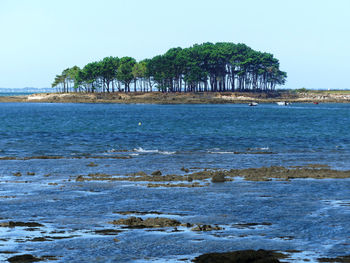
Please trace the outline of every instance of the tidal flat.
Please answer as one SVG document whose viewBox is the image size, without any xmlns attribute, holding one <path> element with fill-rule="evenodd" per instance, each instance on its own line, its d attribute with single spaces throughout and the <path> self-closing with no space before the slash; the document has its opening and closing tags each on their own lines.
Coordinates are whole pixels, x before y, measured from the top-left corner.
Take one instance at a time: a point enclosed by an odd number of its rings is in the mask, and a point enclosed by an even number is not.
<svg viewBox="0 0 350 263">
<path fill-rule="evenodd" d="M 347 131 L 350 109 L 346 104 L 334 104 L 320 105 L 298 104 L 283 108 L 270 104 L 254 108 L 240 105 L 141 105 L 26 103 L 0 104 L 1 126 L 0 161 L 0 261 L 19 262 L 42 261 L 67 262 L 203 262 L 244 257 L 264 259 L 268 262 L 347 262 L 349 249 L 350 179 L 350 144 Z"/>
</svg>

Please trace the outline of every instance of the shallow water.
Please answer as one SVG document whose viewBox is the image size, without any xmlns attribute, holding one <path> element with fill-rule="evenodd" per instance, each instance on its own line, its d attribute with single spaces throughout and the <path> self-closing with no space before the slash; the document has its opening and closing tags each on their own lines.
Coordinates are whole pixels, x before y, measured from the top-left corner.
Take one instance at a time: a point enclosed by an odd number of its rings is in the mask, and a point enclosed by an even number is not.
<svg viewBox="0 0 350 263">
<path fill-rule="evenodd" d="M 302 180 L 262 182 L 248 182 L 240 179 L 222 184 L 213 184 L 203 188 L 147 188 L 145 183 L 125 182 L 75 182 L 76 175 L 96 172 L 123 175 L 131 172 L 160 170 L 165 174 L 184 174 L 179 168 L 221 168 L 225 169 L 282 165 L 328 164 L 335 169 L 350 169 L 350 138 L 347 131 L 349 126 L 350 108 L 349 104 L 295 104 L 285 107 L 270 104 L 251 107 L 244 105 L 149 105 L 17 103 L 0 104 L 0 157 L 31 157 L 29 160 L 0 160 L 0 222 L 15 221 L 34 221 L 45 225 L 31 232 L 25 227 L 6 228 L 0 226 L 0 261 L 12 256 L 1 252 L 11 251 L 21 254 L 29 253 L 37 256 L 52 255 L 62 262 L 161 262 L 192 258 L 202 253 L 248 249 L 299 250 L 292 255 L 295 262 L 306 258 L 316 262 L 316 257 L 332 257 L 344 255 L 349 252 L 350 179 Z M 169 228 L 164 231 L 130 230 L 111 236 L 96 235 L 95 230 L 119 228 L 107 222 L 124 217 L 114 211 L 156 211 L 185 223 L 219 224 L 224 230 L 197 233 L 181 226 L 178 233 Z M 64 159 L 42 159 L 33 157 L 45 155 L 60 156 Z M 35 242 L 34 237 L 46 237 L 49 241 Z M 243 223 L 255 223 L 248 227 L 238 227 Z M 97 163 L 96 167 L 86 166 L 91 162 Z M 19 171 L 23 176 L 17 177 L 12 175 Z M 130 159 L 111 159 L 117 157 L 130 157 Z M 36 175 L 26 175 L 32 171 Z M 121 240 L 115 243 L 114 238 Z"/>
</svg>

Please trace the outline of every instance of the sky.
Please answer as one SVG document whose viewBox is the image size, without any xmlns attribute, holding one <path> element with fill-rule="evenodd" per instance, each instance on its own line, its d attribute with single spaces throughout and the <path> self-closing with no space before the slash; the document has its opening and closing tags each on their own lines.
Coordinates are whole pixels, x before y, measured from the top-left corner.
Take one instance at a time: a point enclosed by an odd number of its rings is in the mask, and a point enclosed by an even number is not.
<svg viewBox="0 0 350 263">
<path fill-rule="evenodd" d="M 172 47 L 187 47 L 205 42 L 223 42 L 244 43 L 255 50 L 272 53 L 280 62 L 280 68 L 288 74 L 287 83 L 280 88 L 296 89 L 300 88 L 315 89 L 350 89 L 347 78 L 350 73 L 350 0 L 182 0 L 0 0 L 0 88 L 11 88 L 35 87 L 39 88 L 50 87 L 56 74 L 60 74 L 63 69 L 76 65 L 82 67 L 90 62 L 100 60 L 107 56 L 130 56 L 140 60 L 162 54 Z"/>
</svg>

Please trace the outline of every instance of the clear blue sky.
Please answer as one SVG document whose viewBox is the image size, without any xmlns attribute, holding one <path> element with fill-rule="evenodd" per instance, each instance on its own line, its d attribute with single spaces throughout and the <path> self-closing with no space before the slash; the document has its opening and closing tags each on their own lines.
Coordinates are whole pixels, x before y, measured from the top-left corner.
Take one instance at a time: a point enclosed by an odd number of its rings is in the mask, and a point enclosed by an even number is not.
<svg viewBox="0 0 350 263">
<path fill-rule="evenodd" d="M 280 61 L 281 69 L 289 73 L 285 88 L 336 89 L 349 89 L 348 79 L 350 72 L 350 0 L 210 0 L 69 0 L 0 0 L 0 87 L 9 88 L 36 87 L 49 87 L 55 76 L 65 68 L 77 65 L 81 67 L 90 62 L 99 60 L 106 56 L 131 56 L 139 60 L 160 54 L 173 47 L 187 47 L 196 43 L 211 42 L 225 42 L 244 43 L 256 50 L 273 53 Z"/>
</svg>

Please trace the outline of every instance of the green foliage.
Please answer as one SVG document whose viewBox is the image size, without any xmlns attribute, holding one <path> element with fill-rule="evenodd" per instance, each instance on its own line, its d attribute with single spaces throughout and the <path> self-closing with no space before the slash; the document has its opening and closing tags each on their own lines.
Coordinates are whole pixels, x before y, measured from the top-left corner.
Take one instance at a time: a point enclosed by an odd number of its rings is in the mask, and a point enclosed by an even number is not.
<svg viewBox="0 0 350 263">
<path fill-rule="evenodd" d="M 307 89 L 303 87 L 303 88 L 298 89 L 294 90 L 298 93 L 306 93 L 309 91 Z"/>
<path fill-rule="evenodd" d="M 191 47 L 183 49 L 179 47 L 169 49 L 165 54 L 156 56 L 150 59 L 146 59 L 137 63 L 133 57 L 107 57 L 100 61 L 89 63 L 81 69 L 75 66 L 64 70 L 61 75 L 55 77 L 52 87 L 61 87 L 66 93 L 73 82 L 74 90 L 84 90 L 90 92 L 95 90 L 109 92 L 112 84 L 112 91 L 116 86 L 119 90 L 130 91 L 130 84 L 133 82 L 137 91 L 137 82 L 141 90 L 146 90 L 146 86 L 152 90 L 153 84 L 159 91 L 168 92 L 195 91 L 266 91 L 275 90 L 276 85 L 284 85 L 288 74 L 279 69 L 279 62 L 272 54 L 253 50 L 245 44 L 224 42 L 214 43 L 207 42 L 202 44 L 196 44 Z"/>
<path fill-rule="evenodd" d="M 78 84 L 78 82 L 77 80 L 80 69 L 78 66 L 73 66 L 72 68 L 68 68 L 62 71 L 61 75 L 56 75 L 56 76 L 53 83 L 50 85 L 54 88 L 60 86 L 62 86 L 62 89 L 64 92 L 69 90 L 69 86 L 73 86 L 73 88 L 76 88 Z"/>
<path fill-rule="evenodd" d="M 133 76 L 135 79 L 140 78 L 144 78 L 146 77 L 147 69 L 147 63 L 144 61 L 140 61 L 142 62 L 137 63 L 133 66 L 132 71 Z"/>
<path fill-rule="evenodd" d="M 126 91 L 130 92 L 130 88 L 129 87 L 130 83 L 134 78 L 133 72 L 133 68 L 136 63 L 136 61 L 134 58 L 128 57 L 122 57 L 120 60 L 120 64 L 118 68 L 117 75 L 116 75 L 118 80 L 120 80 L 125 85 L 126 89 Z"/>
</svg>

